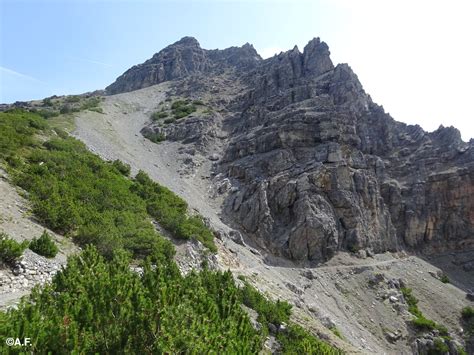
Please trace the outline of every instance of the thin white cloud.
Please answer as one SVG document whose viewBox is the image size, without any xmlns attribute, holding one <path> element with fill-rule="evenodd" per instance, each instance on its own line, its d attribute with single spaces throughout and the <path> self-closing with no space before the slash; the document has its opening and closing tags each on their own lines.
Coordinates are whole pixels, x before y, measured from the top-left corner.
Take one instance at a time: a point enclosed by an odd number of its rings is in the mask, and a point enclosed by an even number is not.
<svg viewBox="0 0 474 355">
<path fill-rule="evenodd" d="M 8 75 L 13 76 L 24 79 L 37 82 L 44 83 L 44 82 L 36 78 L 26 74 L 24 74 L 8 68 L 0 66 L 0 72 L 4 73 Z"/>
</svg>

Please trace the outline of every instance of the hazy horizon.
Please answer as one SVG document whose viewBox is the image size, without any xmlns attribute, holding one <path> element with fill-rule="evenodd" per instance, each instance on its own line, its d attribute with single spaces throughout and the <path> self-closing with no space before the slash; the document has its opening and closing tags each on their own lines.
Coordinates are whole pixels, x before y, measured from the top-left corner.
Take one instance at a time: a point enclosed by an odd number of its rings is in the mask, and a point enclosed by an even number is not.
<svg viewBox="0 0 474 355">
<path fill-rule="evenodd" d="M 474 50 L 468 45 L 470 33 L 474 33 L 474 25 L 468 19 L 472 5 L 462 1 L 446 3 L 439 1 L 410 3 L 404 0 L 393 4 L 381 4 L 375 1 L 363 0 L 355 4 L 350 1 L 208 1 L 116 1 L 108 0 L 92 1 L 22 0 L 18 1 L 2 0 L 1 4 L 0 103 L 38 99 L 54 95 L 77 94 L 104 88 L 131 66 L 141 63 L 163 48 L 185 36 L 194 36 L 205 49 L 225 48 L 250 42 L 264 58 L 292 48 L 296 45 L 302 50 L 305 44 L 314 37 L 319 37 L 329 45 L 333 62 L 349 64 L 357 75 L 367 93 L 395 119 L 410 124 L 418 124 L 429 132 L 435 130 L 441 125 L 458 127 L 464 140 L 474 138 L 474 115 L 470 108 L 470 84 L 474 79 Z"/>
</svg>

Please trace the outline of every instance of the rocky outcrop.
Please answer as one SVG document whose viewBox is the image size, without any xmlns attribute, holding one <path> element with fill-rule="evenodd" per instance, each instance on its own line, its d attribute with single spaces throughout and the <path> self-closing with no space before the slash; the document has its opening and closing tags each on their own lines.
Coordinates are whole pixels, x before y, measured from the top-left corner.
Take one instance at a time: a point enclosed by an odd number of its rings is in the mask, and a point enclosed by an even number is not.
<svg viewBox="0 0 474 355">
<path fill-rule="evenodd" d="M 253 67 L 261 58 L 252 46 L 248 43 L 241 47 L 233 47 L 223 50 L 206 50 L 201 48 L 199 43 L 194 37 L 185 37 L 177 42 L 167 47 L 142 64 L 137 65 L 129 69 L 123 74 L 112 84 L 105 89 L 108 94 L 114 94 L 131 91 L 157 84 L 166 81 L 174 80 L 198 73 L 217 73 L 229 68 L 245 69 Z"/>
<path fill-rule="evenodd" d="M 339 250 L 383 252 L 389 250 L 407 249 L 428 254 L 451 250 L 474 249 L 474 141 L 463 142 L 458 131 L 451 127 L 442 127 L 429 134 L 418 127 L 397 122 L 372 100 L 364 90 L 356 75 L 347 64 L 332 65 L 328 46 L 317 38 L 310 41 L 301 53 L 297 47 L 263 61 L 251 46 L 210 51 L 202 50 L 195 39 L 185 38 L 160 52 L 147 62 L 128 71 L 106 90 L 111 93 L 136 89 L 167 80 L 175 80 L 173 96 L 192 97 L 197 94 L 209 97 L 209 104 L 219 111 L 219 120 L 194 115 L 164 127 L 152 122 L 145 130 L 164 133 L 169 139 L 204 146 L 209 153 L 218 146 L 223 148 L 214 164 L 215 174 L 226 181 L 224 212 L 228 220 L 246 236 L 271 253 L 298 260 L 324 261 Z"/>
</svg>

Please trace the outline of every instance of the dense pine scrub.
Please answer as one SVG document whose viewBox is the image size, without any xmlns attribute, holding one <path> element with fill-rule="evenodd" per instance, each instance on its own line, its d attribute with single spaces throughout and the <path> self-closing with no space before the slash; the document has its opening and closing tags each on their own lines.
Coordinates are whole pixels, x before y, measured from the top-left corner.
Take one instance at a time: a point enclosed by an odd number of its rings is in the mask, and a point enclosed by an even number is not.
<svg viewBox="0 0 474 355">
<path fill-rule="evenodd" d="M 218 353 L 237 354 L 257 354 L 262 346 L 263 338 L 251 325 L 249 318 L 240 305 L 239 292 L 230 273 L 205 271 L 182 277 L 174 262 L 162 257 L 162 253 L 152 254 L 144 263 L 141 274 L 130 269 L 130 257 L 123 252 L 114 253 L 112 260 L 107 261 L 92 247 L 88 247 L 81 255 L 70 258 L 67 267 L 54 278 L 52 284 L 43 290 L 35 289 L 29 299 L 23 301 L 18 308 L 7 313 L 0 313 L 0 335 L 3 339 L 12 334 L 19 338 L 30 337 L 33 343 L 28 352 L 64 354 L 74 353 L 133 354 L 187 353 L 192 354 Z"/>
<path fill-rule="evenodd" d="M 254 309 L 259 315 L 257 320 L 262 324 L 266 326 L 270 323 L 278 327 L 282 324 L 288 322 L 291 314 L 291 305 L 284 301 L 279 300 L 275 302 L 270 301 L 260 293 L 246 281 L 244 281 L 244 285 L 241 291 L 243 304 L 250 308 Z"/>
<path fill-rule="evenodd" d="M 213 241 L 214 237 L 213 233 L 204 223 L 203 218 L 197 215 L 189 216 L 186 213 L 188 207 L 186 202 L 166 188 L 150 179 L 146 173 L 140 171 L 136 176 L 131 190 L 143 199 L 146 203 L 148 213 L 160 223 L 165 228 L 172 233 L 175 237 L 183 239 L 196 239 L 202 242 L 206 247 L 212 251 L 217 251 Z"/>
<path fill-rule="evenodd" d="M 91 152 L 80 142 L 63 134 L 54 136 L 41 144 L 36 135 L 49 136 L 46 121 L 38 115 L 20 111 L 0 114 L 0 131 L 1 139 L 0 154 L 9 164 L 15 183 L 29 192 L 33 207 L 33 212 L 42 223 L 56 232 L 72 236 L 79 245 L 94 244 L 103 255 L 110 256 L 113 250 L 124 248 L 133 252 L 135 257 L 147 256 L 156 244 L 164 250 L 170 249 L 169 243 L 159 236 L 150 221 L 150 216 L 156 219 L 177 238 L 195 238 L 214 251 L 213 234 L 204 224 L 200 216 L 188 216 L 186 203 L 169 190 L 152 181 L 142 172 L 132 181 L 126 177 L 130 171 L 129 167 L 117 161 L 111 163 L 105 162 Z"/>
</svg>

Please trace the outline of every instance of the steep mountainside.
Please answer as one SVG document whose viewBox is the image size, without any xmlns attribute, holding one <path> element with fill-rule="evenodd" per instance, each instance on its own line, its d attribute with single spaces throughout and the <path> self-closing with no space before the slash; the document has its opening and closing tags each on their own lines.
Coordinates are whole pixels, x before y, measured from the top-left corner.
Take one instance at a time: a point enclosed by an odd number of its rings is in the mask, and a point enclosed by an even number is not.
<svg viewBox="0 0 474 355">
<path fill-rule="evenodd" d="M 474 248 L 474 141 L 463 142 L 458 131 L 450 126 L 428 134 L 419 127 L 396 122 L 379 106 L 373 102 L 348 64 L 333 65 L 327 45 L 316 38 L 309 42 L 302 52 L 296 48 L 263 61 L 249 44 L 222 50 L 203 50 L 195 39 L 186 37 L 156 54 L 143 64 L 131 68 L 106 89 L 109 94 L 129 91 L 171 80 L 170 100 L 179 98 L 202 99 L 211 109 L 205 114 L 192 114 L 175 121 L 154 120 L 142 130 L 145 135 L 155 134 L 167 140 L 194 144 L 201 152 L 212 155 L 214 179 L 225 185 L 220 190 L 225 200 L 222 206 L 223 218 L 247 239 L 274 254 L 301 261 L 321 262 L 330 258 L 339 250 L 376 252 L 407 250 L 428 254 Z M 195 166 L 196 155 L 189 155 L 187 165 Z"/>
</svg>

